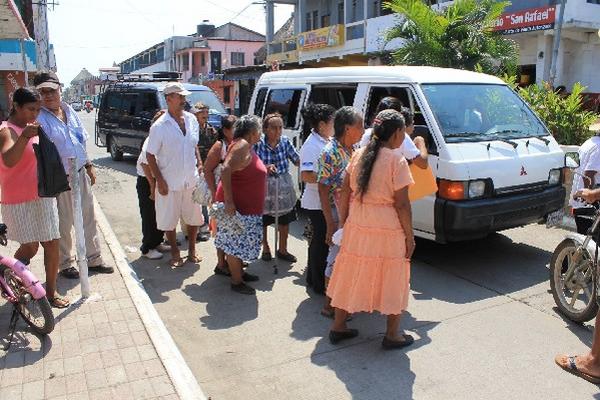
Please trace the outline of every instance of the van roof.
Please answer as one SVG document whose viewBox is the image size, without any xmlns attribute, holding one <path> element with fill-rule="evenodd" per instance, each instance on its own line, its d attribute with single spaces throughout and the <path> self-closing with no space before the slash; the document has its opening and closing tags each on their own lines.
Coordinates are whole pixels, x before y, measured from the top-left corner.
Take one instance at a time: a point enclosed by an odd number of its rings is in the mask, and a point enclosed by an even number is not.
<svg viewBox="0 0 600 400">
<path fill-rule="evenodd" d="M 350 67 L 334 67 L 310 68 L 263 73 L 259 81 L 259 85 L 278 84 L 288 84 L 293 83 L 297 84 L 312 83 L 347 83 L 351 82 L 362 83 L 376 82 L 403 83 L 468 83 L 491 84 L 506 84 L 500 79 L 491 75 L 456 69 L 422 66 L 354 66 Z"/>
</svg>

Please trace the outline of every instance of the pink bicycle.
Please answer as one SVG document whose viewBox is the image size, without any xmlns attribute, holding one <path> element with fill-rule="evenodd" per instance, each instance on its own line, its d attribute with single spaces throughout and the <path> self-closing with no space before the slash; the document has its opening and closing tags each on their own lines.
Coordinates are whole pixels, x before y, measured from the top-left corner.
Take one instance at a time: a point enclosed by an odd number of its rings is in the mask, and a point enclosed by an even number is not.
<svg viewBox="0 0 600 400">
<path fill-rule="evenodd" d="M 55 323 L 53 314 L 49 302 L 46 297 L 46 292 L 42 284 L 24 263 L 16 259 L 0 255 L 0 295 L 14 305 L 9 326 L 9 339 L 4 348 L 5 352 L 10 347 L 14 334 L 18 320 L 20 315 L 25 321 L 37 334 L 44 335 L 49 334 L 54 329 Z M 6 236 L 7 228 L 5 224 L 0 224 L 0 245 L 6 246 L 7 242 Z"/>
</svg>

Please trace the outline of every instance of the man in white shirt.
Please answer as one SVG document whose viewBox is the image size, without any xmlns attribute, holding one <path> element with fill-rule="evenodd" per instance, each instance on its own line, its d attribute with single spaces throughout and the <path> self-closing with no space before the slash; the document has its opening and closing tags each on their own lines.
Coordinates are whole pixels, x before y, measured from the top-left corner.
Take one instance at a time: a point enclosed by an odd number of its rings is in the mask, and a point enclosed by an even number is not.
<svg viewBox="0 0 600 400">
<path fill-rule="evenodd" d="M 165 232 L 171 248 L 171 266 L 176 267 L 184 265 L 176 241 L 176 227 L 180 217 L 187 225 L 188 249 L 188 261 L 198 263 L 202 259 L 195 254 L 195 241 L 198 229 L 203 223 L 203 218 L 200 205 L 194 203 L 192 199 L 192 193 L 197 183 L 202 165 L 197 146 L 199 135 L 199 125 L 194 115 L 184 111 L 187 95 L 192 94 L 179 82 L 170 82 L 165 86 L 164 93 L 168 107 L 166 112 L 151 126 L 149 135 L 146 154 L 149 167 L 156 181 L 155 201 L 157 228 Z"/>
<path fill-rule="evenodd" d="M 578 233 L 582 234 L 586 234 L 594 220 L 584 218 L 578 215 L 581 211 L 581 209 L 586 207 L 585 203 L 579 200 L 574 199 L 574 194 L 583 189 L 590 189 L 595 187 L 597 183 L 600 183 L 596 177 L 598 172 L 600 172 L 600 136 L 595 135 L 582 144 L 578 152 L 579 156 L 580 164 L 576 171 L 573 178 L 572 190 L 570 197 L 570 205 L 573 209 Z M 587 179 L 582 178 L 583 174 Z"/>
</svg>

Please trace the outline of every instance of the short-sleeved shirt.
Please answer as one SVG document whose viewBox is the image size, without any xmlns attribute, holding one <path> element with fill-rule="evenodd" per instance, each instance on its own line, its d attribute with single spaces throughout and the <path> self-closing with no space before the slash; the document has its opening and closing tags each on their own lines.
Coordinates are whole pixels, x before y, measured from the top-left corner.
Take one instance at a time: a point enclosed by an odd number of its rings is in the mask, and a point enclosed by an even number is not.
<svg viewBox="0 0 600 400">
<path fill-rule="evenodd" d="M 586 207 L 585 203 L 573 199 L 573 195 L 579 190 L 585 188 L 583 179 L 580 174 L 585 175 L 585 171 L 593 171 L 597 174 L 600 174 L 600 136 L 593 136 L 582 144 L 578 152 L 579 155 L 580 165 L 577 169 L 574 175 L 572 189 L 570 199 L 570 203 L 571 207 L 576 208 Z M 600 184 L 600 175 L 595 175 L 595 181 Z"/>
<path fill-rule="evenodd" d="M 317 182 L 324 185 L 330 186 L 329 195 L 331 204 L 334 204 L 334 200 L 336 199 L 336 194 L 342 185 L 346 169 L 352 155 L 350 151 L 342 146 L 340 142 L 334 138 L 324 147 L 319 157 L 317 164 Z"/>
<path fill-rule="evenodd" d="M 262 135 L 260 141 L 255 144 L 254 147 L 255 152 L 265 165 L 275 165 L 278 174 L 288 173 L 289 169 L 289 162 L 298 163 L 300 158 L 298 153 L 287 136 L 282 136 L 274 149 L 269 144 L 265 135 Z"/>
<path fill-rule="evenodd" d="M 314 131 L 312 131 L 300 150 L 300 172 L 307 171 L 317 173 L 317 162 L 322 150 L 329 141 L 329 139 L 324 138 Z M 318 183 L 306 183 L 304 191 L 301 200 L 301 207 L 308 210 L 321 210 L 321 205 L 318 190 Z"/>
<path fill-rule="evenodd" d="M 137 175 L 141 177 L 145 177 L 145 173 L 142 167 L 142 164 L 148 165 L 146 154 L 148 141 L 148 138 L 146 138 L 143 143 L 141 151 L 138 157 L 136 165 L 136 169 Z"/>
<path fill-rule="evenodd" d="M 53 113 L 46 108 L 42 107 L 38 116 L 37 120 L 46 134 L 56 147 L 61 158 L 64 167 L 67 174 L 69 173 L 69 158 L 73 157 L 76 158 L 77 168 L 79 170 L 89 161 L 86 148 L 86 144 L 89 136 L 76 112 L 66 102 L 61 102 L 61 107 L 65 115 L 66 123 L 61 120 Z"/>
<path fill-rule="evenodd" d="M 179 191 L 195 187 L 198 177 L 196 151 L 199 135 L 199 126 L 194 114 L 183 112 L 186 131 L 185 135 L 171 114 L 167 111 L 150 127 L 146 153 L 156 156 L 158 167 L 170 190 Z"/>
<path fill-rule="evenodd" d="M 405 138 L 401 146 L 396 150 L 404 156 L 408 160 L 412 160 L 420 155 L 420 150 L 416 146 L 411 138 L 409 134 L 405 134 Z M 359 143 L 359 147 L 365 147 L 369 142 L 371 138 L 372 132 L 372 128 L 370 128 L 365 131 Z"/>
<path fill-rule="evenodd" d="M 218 139 L 218 134 L 216 130 L 212 126 L 207 123 L 205 128 L 200 128 L 199 131 L 198 150 L 199 148 L 200 157 L 203 163 L 205 162 L 207 157 L 208 153 L 214 144 Z"/>
</svg>

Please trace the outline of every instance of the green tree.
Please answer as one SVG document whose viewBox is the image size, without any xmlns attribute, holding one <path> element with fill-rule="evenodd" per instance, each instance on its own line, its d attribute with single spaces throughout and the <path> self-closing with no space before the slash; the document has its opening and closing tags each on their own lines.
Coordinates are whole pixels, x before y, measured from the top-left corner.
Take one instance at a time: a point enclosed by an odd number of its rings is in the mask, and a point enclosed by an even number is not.
<svg viewBox="0 0 600 400">
<path fill-rule="evenodd" d="M 490 0 L 457 0 L 445 9 L 435 10 L 425 0 L 390 0 L 385 3 L 385 7 L 398 14 L 398 23 L 387 32 L 385 40 L 400 39 L 404 41 L 403 46 L 391 53 L 394 64 L 413 65 L 426 65 L 479 71 L 491 74 L 499 74 L 504 72 L 515 73 L 518 59 L 518 47 L 516 43 L 493 30 L 493 26 L 510 2 Z"/>
</svg>

